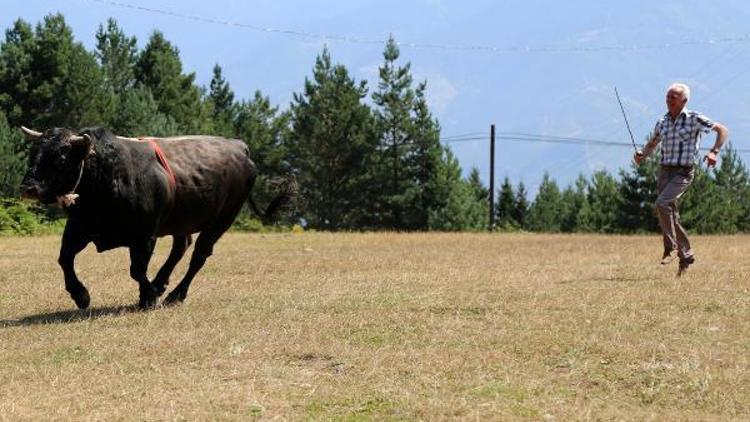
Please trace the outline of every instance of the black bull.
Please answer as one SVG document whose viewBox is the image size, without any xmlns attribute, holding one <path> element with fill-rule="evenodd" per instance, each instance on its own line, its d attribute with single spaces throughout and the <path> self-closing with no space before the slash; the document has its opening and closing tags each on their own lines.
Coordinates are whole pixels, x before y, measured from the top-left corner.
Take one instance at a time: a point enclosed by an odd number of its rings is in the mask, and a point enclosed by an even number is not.
<svg viewBox="0 0 750 422">
<path fill-rule="evenodd" d="M 64 273 L 65 287 L 79 308 L 87 308 L 90 303 L 89 293 L 74 271 L 74 257 L 92 241 L 99 253 L 117 247 L 130 248 L 130 276 L 139 283 L 140 307 L 153 307 L 166 289 L 170 275 L 192 241 L 191 234 L 199 232 L 188 268 L 182 280 L 165 299 L 165 305 L 185 301 L 191 281 L 213 251 L 214 244 L 231 225 L 247 199 L 254 211 L 266 221 L 270 221 L 279 210 L 293 198 L 295 187 L 293 180 L 285 180 L 277 186 L 280 192 L 264 212 L 259 212 L 250 195 L 257 173 L 256 166 L 250 158 L 248 149 L 242 141 L 206 136 L 190 136 L 152 139 L 148 142 L 116 136 L 101 128 L 82 129 L 78 134 L 68 129 L 54 128 L 41 133 L 22 127 L 27 138 L 32 141 L 29 157 L 29 167 L 21 186 L 22 196 L 37 199 L 43 203 L 61 203 L 68 215 L 58 261 Z M 147 269 L 158 237 L 168 235 L 174 237 L 170 254 L 152 282 L 148 280 Z M 160 161 L 160 154 L 166 161 Z"/>
</svg>

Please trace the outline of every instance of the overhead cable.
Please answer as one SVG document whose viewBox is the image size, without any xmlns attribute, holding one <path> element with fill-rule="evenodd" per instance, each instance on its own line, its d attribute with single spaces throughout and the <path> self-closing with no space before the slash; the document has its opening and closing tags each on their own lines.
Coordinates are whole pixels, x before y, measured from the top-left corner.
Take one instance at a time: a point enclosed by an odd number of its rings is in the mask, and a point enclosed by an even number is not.
<svg viewBox="0 0 750 422">
<path fill-rule="evenodd" d="M 711 38 L 647 44 L 584 46 L 579 45 L 567 46 L 501 46 L 458 44 L 447 44 L 423 42 L 395 42 L 400 46 L 421 49 L 436 49 L 474 51 L 494 53 L 551 53 L 624 51 L 659 50 L 681 47 L 745 42 L 750 41 L 750 33 L 740 35 Z M 238 27 L 261 32 L 282 34 L 324 41 L 336 41 L 357 44 L 386 44 L 387 40 L 377 39 L 367 39 L 358 37 L 323 34 L 297 30 L 268 27 L 182 13 L 142 6 L 111 0 L 87 0 L 93 2 L 155 14 L 160 14 L 193 21 L 219 25 Z"/>
<path fill-rule="evenodd" d="M 632 144 L 624 142 L 602 140 L 572 137 L 567 137 L 548 135 L 540 135 L 517 132 L 499 132 L 495 134 L 497 140 L 505 140 L 518 142 L 541 143 L 571 144 L 574 145 L 588 145 L 606 147 L 625 147 L 632 148 Z M 482 140 L 488 140 L 490 136 L 447 137 L 439 139 L 443 142 L 450 144 L 458 142 L 464 142 Z M 750 149 L 733 148 L 733 152 L 746 154 L 750 153 Z M 702 147 L 700 150 L 709 152 L 710 148 Z"/>
</svg>

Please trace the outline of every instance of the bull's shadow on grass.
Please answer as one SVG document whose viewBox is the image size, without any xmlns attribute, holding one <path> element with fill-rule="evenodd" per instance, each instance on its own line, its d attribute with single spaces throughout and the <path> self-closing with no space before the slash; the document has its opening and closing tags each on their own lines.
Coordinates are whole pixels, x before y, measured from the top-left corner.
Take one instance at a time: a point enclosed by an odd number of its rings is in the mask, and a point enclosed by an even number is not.
<svg viewBox="0 0 750 422">
<path fill-rule="evenodd" d="M 98 307 L 82 310 L 74 309 L 42 313 L 31 315 L 17 319 L 6 319 L 0 320 L 0 328 L 4 328 L 24 326 L 31 326 L 49 324 L 58 324 L 75 323 L 88 320 L 94 320 L 102 317 L 111 316 L 117 316 L 144 311 L 135 304 L 127 305 Z"/>
</svg>

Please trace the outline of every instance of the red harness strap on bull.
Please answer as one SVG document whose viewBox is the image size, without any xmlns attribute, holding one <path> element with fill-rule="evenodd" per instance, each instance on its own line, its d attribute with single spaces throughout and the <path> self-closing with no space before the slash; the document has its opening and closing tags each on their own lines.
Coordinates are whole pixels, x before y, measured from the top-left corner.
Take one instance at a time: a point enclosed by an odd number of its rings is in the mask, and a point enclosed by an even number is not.
<svg viewBox="0 0 750 422">
<path fill-rule="evenodd" d="M 157 144 L 153 138 L 141 137 L 137 139 L 147 141 L 152 147 L 159 162 L 168 174 L 171 186 L 174 188 L 176 187 L 176 179 L 174 174 L 171 168 L 161 147 Z"/>
</svg>

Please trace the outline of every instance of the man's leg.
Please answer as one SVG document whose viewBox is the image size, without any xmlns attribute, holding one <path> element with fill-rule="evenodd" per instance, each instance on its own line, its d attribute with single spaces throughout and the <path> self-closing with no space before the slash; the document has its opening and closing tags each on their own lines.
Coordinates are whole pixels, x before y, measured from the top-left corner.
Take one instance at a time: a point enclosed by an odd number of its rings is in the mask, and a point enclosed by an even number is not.
<svg viewBox="0 0 750 422">
<path fill-rule="evenodd" d="M 674 236 L 670 236 L 672 223 L 670 221 L 668 217 L 664 217 L 657 205 L 657 215 L 662 232 L 663 242 L 663 254 L 661 262 L 662 266 L 668 264 L 675 258 L 674 252 L 677 248 L 677 244 L 674 240 Z M 658 173 L 657 186 L 657 198 L 660 197 L 665 188 L 667 187 L 670 176 L 670 172 L 660 168 Z"/>
<path fill-rule="evenodd" d="M 680 257 L 682 259 L 692 256 L 692 251 L 687 236 L 686 232 L 680 223 L 678 210 L 677 201 L 684 193 L 692 182 L 695 172 L 691 169 L 671 171 L 660 171 L 659 184 L 664 183 L 664 187 L 659 194 L 656 203 L 660 223 L 664 237 L 665 252 L 670 245 L 673 249 L 677 249 Z"/>
<path fill-rule="evenodd" d="M 668 172 L 669 176 L 664 189 L 659 195 L 656 202 L 657 208 L 659 212 L 663 232 L 672 244 L 676 245 L 680 259 L 679 267 L 677 275 L 680 277 L 695 260 L 685 229 L 680 223 L 677 201 L 687 189 L 693 180 L 694 176 L 694 170 L 691 168 L 687 169 L 682 169 Z"/>
<path fill-rule="evenodd" d="M 687 236 L 687 232 L 681 224 L 679 214 L 678 207 L 675 203 L 674 224 L 675 230 L 677 243 L 678 247 L 678 254 L 681 259 L 685 259 L 693 256 L 693 252 L 691 248 L 689 240 Z"/>
</svg>

